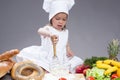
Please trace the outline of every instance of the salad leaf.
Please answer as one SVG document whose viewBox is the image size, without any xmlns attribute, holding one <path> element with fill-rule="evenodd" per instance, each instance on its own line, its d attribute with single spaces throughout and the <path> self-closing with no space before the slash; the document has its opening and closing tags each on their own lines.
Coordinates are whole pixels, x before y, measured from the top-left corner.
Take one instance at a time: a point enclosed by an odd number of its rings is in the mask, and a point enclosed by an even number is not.
<svg viewBox="0 0 120 80">
<path fill-rule="evenodd" d="M 120 78 L 115 78 L 115 80 L 120 80 Z"/>
<path fill-rule="evenodd" d="M 92 76 L 96 79 L 94 80 L 110 80 L 110 74 L 106 76 L 105 74 L 104 76 L 104 73 L 105 69 L 100 69 L 96 67 L 94 67 L 86 71 L 86 77 Z"/>
<path fill-rule="evenodd" d="M 92 66 L 97 62 L 95 61 L 101 60 L 105 60 L 109 58 L 107 57 L 102 57 L 92 56 L 91 58 L 87 58 L 84 60 L 84 64 L 87 65 L 89 65 L 91 68 L 95 66 Z"/>
</svg>

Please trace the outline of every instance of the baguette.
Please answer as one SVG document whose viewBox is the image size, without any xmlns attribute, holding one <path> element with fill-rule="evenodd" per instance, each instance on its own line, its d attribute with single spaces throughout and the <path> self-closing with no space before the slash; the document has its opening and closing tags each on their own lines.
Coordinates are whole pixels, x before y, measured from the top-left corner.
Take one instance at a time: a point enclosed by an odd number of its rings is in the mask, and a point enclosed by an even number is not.
<svg viewBox="0 0 120 80">
<path fill-rule="evenodd" d="M 13 57 L 14 56 L 19 53 L 19 50 L 17 49 L 13 49 L 9 51 L 7 51 L 5 52 L 0 55 L 0 61 L 8 60 L 8 59 Z"/>
</svg>

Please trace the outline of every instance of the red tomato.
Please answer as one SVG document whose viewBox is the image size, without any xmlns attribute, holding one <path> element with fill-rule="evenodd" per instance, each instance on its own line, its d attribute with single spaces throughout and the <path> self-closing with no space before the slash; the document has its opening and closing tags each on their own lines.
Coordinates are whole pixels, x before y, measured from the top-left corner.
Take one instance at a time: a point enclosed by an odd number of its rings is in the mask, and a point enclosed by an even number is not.
<svg viewBox="0 0 120 80">
<path fill-rule="evenodd" d="M 112 74 L 111 77 L 111 79 L 118 78 L 118 75 L 116 74 Z"/>
<path fill-rule="evenodd" d="M 67 79 L 62 77 L 60 78 L 58 79 L 60 80 L 67 80 Z"/>
<path fill-rule="evenodd" d="M 86 79 L 88 80 L 94 80 L 96 79 L 92 76 L 91 76 Z"/>
</svg>

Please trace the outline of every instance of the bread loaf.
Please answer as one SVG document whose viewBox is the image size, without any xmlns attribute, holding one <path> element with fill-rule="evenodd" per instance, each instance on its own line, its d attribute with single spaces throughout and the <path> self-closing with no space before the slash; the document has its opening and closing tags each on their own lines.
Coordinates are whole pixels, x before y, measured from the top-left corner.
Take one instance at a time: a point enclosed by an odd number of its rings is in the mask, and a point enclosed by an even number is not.
<svg viewBox="0 0 120 80">
<path fill-rule="evenodd" d="M 10 58 L 14 56 L 19 53 L 19 50 L 17 49 L 13 49 L 9 51 L 7 51 L 5 52 L 0 55 L 0 61 L 8 60 Z"/>
<path fill-rule="evenodd" d="M 0 78 L 4 76 L 6 74 L 7 74 L 8 71 L 11 70 L 14 64 L 14 62 L 13 61 L 9 59 L 9 60 L 4 61 L 0 61 Z"/>
</svg>

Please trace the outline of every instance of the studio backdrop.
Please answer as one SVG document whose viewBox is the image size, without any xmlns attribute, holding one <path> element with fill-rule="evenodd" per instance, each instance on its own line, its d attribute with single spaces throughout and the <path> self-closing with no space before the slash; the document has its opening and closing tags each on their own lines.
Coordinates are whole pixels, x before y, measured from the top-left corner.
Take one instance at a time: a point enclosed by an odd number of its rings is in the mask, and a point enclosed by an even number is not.
<svg viewBox="0 0 120 80">
<path fill-rule="evenodd" d="M 71 9 L 68 20 L 67 27 L 69 30 L 69 42 L 72 49 L 75 54 L 83 59 L 88 58 L 94 56 L 108 56 L 107 47 L 109 42 L 114 38 L 116 39 L 116 38 L 120 40 L 120 0 L 75 0 L 76 3 L 72 9 Z M 5 51 L 17 48 L 18 49 L 20 50 L 26 47 L 34 45 L 41 45 L 40 37 L 37 32 L 37 30 L 41 27 L 42 27 L 48 23 L 48 15 L 42 8 L 43 0 L 0 0 L 0 53 L 2 53 Z M 119 61 L 120 59 L 120 55 L 118 55 Z"/>
</svg>

